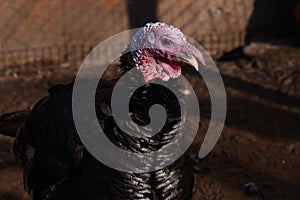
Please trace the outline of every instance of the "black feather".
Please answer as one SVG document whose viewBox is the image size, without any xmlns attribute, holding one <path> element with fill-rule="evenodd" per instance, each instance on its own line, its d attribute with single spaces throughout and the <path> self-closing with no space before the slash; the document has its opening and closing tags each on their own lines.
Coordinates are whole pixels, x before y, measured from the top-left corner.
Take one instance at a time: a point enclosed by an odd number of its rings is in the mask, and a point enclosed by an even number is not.
<svg viewBox="0 0 300 200">
<path fill-rule="evenodd" d="M 30 115 L 15 141 L 13 149 L 24 165 L 24 178 L 27 191 L 33 194 L 34 199 L 108 199 L 174 199 L 187 200 L 192 198 L 193 176 L 192 171 L 186 163 L 185 155 L 166 168 L 154 172 L 134 174 L 121 172 L 105 166 L 93 157 L 85 148 L 78 137 L 74 124 L 72 114 L 72 94 L 73 84 L 65 85 L 59 85 L 49 89 L 50 95 L 39 101 L 34 107 Z M 129 107 L 133 120 L 139 125 L 144 125 L 150 122 L 148 111 L 153 104 L 160 104 L 167 109 L 167 121 L 161 132 L 150 138 L 139 138 L 130 136 L 119 129 L 114 120 L 111 110 L 110 100 L 115 81 L 100 80 L 96 94 L 96 109 L 99 122 L 108 138 L 118 147 L 128 151 L 137 152 L 149 152 L 160 149 L 164 145 L 168 143 L 178 134 L 185 134 L 180 132 L 181 115 L 179 103 L 174 94 L 162 86 L 154 84 L 143 85 L 132 96 Z M 120 68 L 125 71 L 134 67 L 130 53 L 122 55 Z M 165 154 L 156 159 L 166 159 L 169 155 Z M 144 160 L 151 165 L 151 160 Z"/>
</svg>

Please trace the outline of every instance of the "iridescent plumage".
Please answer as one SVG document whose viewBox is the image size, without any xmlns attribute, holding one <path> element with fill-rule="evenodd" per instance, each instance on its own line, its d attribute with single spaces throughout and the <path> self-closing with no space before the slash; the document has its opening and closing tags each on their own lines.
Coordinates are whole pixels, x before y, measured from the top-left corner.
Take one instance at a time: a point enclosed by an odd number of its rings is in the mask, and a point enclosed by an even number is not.
<svg viewBox="0 0 300 200">
<path fill-rule="evenodd" d="M 24 169 L 24 180 L 26 189 L 34 198 L 43 200 L 52 199 L 58 200 L 63 199 L 108 199 L 112 200 L 123 199 L 173 199 L 188 200 L 192 198 L 193 176 L 191 168 L 186 162 L 186 156 L 184 155 L 169 166 L 159 170 L 146 173 L 126 173 L 115 170 L 101 163 L 90 154 L 81 142 L 77 134 L 72 115 L 72 95 L 73 83 L 65 86 L 59 85 L 54 87 L 49 90 L 50 95 L 42 99 L 35 105 L 25 124 L 21 129 L 13 146 L 13 150 L 23 163 Z M 146 138 L 137 138 L 124 133 L 115 123 L 111 109 L 110 99 L 113 88 L 117 80 L 111 81 L 101 79 L 96 93 L 95 106 L 99 123 L 107 137 L 118 147 L 128 151 L 147 153 L 161 148 L 172 140 L 176 134 L 186 134 L 180 130 L 182 115 L 179 105 L 178 100 L 168 89 L 156 84 L 146 84 L 137 90 L 132 97 L 129 107 L 133 121 L 140 126 L 149 123 L 148 109 L 154 104 L 160 104 L 166 108 L 167 112 L 166 124 L 160 132 L 154 136 Z M 203 65 L 206 65 L 200 51 L 186 41 L 186 39 L 179 29 L 163 23 L 150 23 L 140 29 L 134 37 L 130 46 L 131 50 L 120 58 L 120 67 L 124 73 L 135 67 L 140 70 L 146 83 L 157 77 L 165 81 L 173 81 L 172 84 L 177 84 L 176 79 L 181 73 L 181 68 L 187 64 L 197 65 L 195 59 Z M 167 159 L 169 155 L 161 155 L 158 159 Z M 132 80 L 140 77 L 133 74 Z M 151 165 L 151 160 L 144 160 Z M 86 81 L 87 87 L 90 81 Z"/>
</svg>

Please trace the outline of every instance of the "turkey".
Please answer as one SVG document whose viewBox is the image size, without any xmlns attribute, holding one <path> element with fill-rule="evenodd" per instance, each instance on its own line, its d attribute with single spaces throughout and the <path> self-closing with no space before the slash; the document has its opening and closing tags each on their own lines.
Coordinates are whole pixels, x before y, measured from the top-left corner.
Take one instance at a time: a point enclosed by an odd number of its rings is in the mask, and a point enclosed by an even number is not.
<svg viewBox="0 0 300 200">
<path fill-rule="evenodd" d="M 132 173 L 115 170 L 98 161 L 83 144 L 78 135 L 74 124 L 72 112 L 72 95 L 74 82 L 67 85 L 57 85 L 49 89 L 49 95 L 41 99 L 33 108 L 29 116 L 25 115 L 26 121 L 20 126 L 12 148 L 14 153 L 21 162 L 24 168 L 24 183 L 26 191 L 35 199 L 47 200 L 78 199 L 103 200 L 108 199 L 112 200 L 123 199 L 170 199 L 191 200 L 194 181 L 192 169 L 187 163 L 187 158 L 185 154 L 168 166 L 154 171 L 139 173 Z M 183 33 L 173 26 L 159 22 L 145 24 L 132 38 L 128 48 L 132 50 L 121 56 L 119 68 L 124 74 L 134 68 L 138 69 L 139 74 L 130 74 L 133 80 L 142 77 L 145 84 L 133 93 L 129 104 L 130 116 L 137 125 L 144 126 L 150 123 L 150 118 L 147 113 L 150 107 L 155 104 L 159 104 L 166 108 L 167 116 L 166 122 L 160 132 L 150 137 L 135 137 L 122 131 L 115 122 L 111 107 L 111 97 L 113 89 L 118 79 L 111 80 L 99 79 L 95 97 L 95 105 L 98 121 L 108 139 L 119 148 L 130 152 L 147 153 L 158 150 L 168 144 L 177 134 L 187 134 L 180 131 L 182 116 L 177 98 L 167 88 L 150 82 L 155 79 L 177 85 L 177 79 L 181 74 L 182 68 L 191 66 L 197 69 L 201 65 L 205 65 L 204 59 L 200 51 L 187 41 Z M 10 120 L 7 114 L 0 123 L 0 129 L 5 126 L 5 122 Z M 87 87 L 90 81 L 86 80 Z"/>
</svg>

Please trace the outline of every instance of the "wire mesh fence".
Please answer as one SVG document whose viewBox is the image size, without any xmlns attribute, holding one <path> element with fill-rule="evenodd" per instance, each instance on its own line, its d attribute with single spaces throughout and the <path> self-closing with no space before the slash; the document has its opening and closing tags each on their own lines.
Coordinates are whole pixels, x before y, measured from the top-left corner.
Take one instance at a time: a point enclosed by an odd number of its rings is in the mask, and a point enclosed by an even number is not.
<svg viewBox="0 0 300 200">
<path fill-rule="evenodd" d="M 0 51 L 0 66 L 1 68 L 20 65 L 26 65 L 35 63 L 39 63 L 58 64 L 65 63 L 76 64 L 82 62 L 85 57 L 94 47 L 97 43 L 83 43 L 79 44 L 63 45 L 65 44 L 42 47 L 28 48 L 20 50 Z M 220 56 L 224 52 L 228 51 L 234 48 L 243 43 L 245 35 L 245 32 L 240 32 L 235 34 L 228 37 L 220 36 L 202 36 L 199 41 L 210 53 L 214 57 Z M 103 52 L 103 54 L 108 54 L 109 52 L 108 50 L 107 52 Z"/>
<path fill-rule="evenodd" d="M 93 0 L 85 1 L 74 0 L 74 1 L 67 0 L 55 1 L 43 0 L 39 1 L 31 0 L 28 1 L 20 0 L 13 3 L 12 2 L 4 3 L 0 8 L 3 12 L 3 17 L 0 21 L 0 29 L 3 31 L 0 37 L 1 41 L 0 56 L 0 67 L 5 67 L 35 63 L 80 63 L 90 50 L 102 41 L 111 36 L 125 30 L 132 28 L 135 20 L 142 22 L 157 20 L 179 27 L 184 33 L 196 40 L 205 47 L 213 57 L 219 57 L 223 53 L 244 44 L 244 40 L 246 33 L 246 27 L 252 11 L 252 1 L 231 0 L 227 1 L 223 0 L 217 0 L 212 2 L 208 0 L 201 1 L 183 0 L 179 1 L 171 0 L 150 0 L 151 4 L 147 4 L 134 0 L 123 1 L 121 0 L 101 0 L 97 1 Z M 149 9 L 149 5 L 153 5 L 156 9 Z M 153 15 L 155 19 L 147 18 Z"/>
<path fill-rule="evenodd" d="M 0 58 L 1 62 L 0 65 L 2 68 L 12 66 L 10 67 L 21 65 L 26 65 L 36 63 L 58 64 L 62 63 L 67 62 L 75 63 L 84 58 L 88 53 L 92 47 L 92 45 L 84 44 L 80 44 L 76 45 L 72 45 L 73 50 L 71 54 L 67 52 L 67 50 L 64 45 L 59 45 L 44 47 L 35 48 L 31 48 L 20 50 L 4 51 L 0 53 Z"/>
</svg>

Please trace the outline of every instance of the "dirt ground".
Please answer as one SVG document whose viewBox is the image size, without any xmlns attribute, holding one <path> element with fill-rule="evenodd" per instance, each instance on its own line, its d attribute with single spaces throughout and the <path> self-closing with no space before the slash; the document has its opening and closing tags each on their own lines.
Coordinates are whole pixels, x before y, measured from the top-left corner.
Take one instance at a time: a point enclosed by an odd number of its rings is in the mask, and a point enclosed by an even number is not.
<svg viewBox="0 0 300 200">
<path fill-rule="evenodd" d="M 256 199 L 287 200 L 295 200 L 300 199 L 300 135 L 299 131 L 300 117 L 300 48 L 284 47 L 261 44 L 253 44 L 245 48 L 246 56 L 236 52 L 228 56 L 222 61 L 217 63 L 222 74 L 226 88 L 228 105 L 226 122 L 221 137 L 213 150 L 208 156 L 201 160 L 196 158 L 202 139 L 207 129 L 209 122 L 210 105 L 205 85 L 198 76 L 188 73 L 189 77 L 194 88 L 199 88 L 196 92 L 200 97 L 201 119 L 199 133 L 190 151 L 193 162 L 195 178 L 194 194 L 193 199 L 216 200 L 220 199 L 227 200 Z M 0 114 L 30 107 L 42 97 L 47 94 L 47 88 L 58 83 L 66 83 L 72 81 L 78 68 L 64 65 L 58 66 L 51 66 L 38 64 L 34 66 L 28 66 L 0 69 Z M 10 147 L 14 139 L 4 136 L 0 136 L 0 199 L 17 199 L 24 200 L 29 198 L 23 188 L 21 167 L 10 152 Z M 245 190 L 245 184 L 251 185 Z"/>
</svg>

